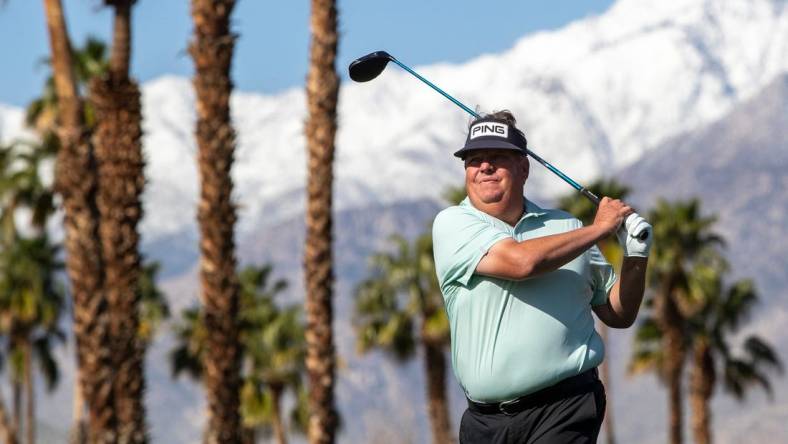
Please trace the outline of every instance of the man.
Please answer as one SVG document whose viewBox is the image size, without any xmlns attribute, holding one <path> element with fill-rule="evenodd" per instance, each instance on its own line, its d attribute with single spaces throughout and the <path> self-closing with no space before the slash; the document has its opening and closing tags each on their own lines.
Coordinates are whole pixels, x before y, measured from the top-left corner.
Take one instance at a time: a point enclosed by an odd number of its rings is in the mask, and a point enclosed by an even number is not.
<svg viewBox="0 0 788 444">
<path fill-rule="evenodd" d="M 643 242 L 633 235 L 651 227 L 637 214 L 621 225 L 634 211 L 620 200 L 602 198 L 593 224 L 583 227 L 581 222 L 565 212 L 542 208 L 524 198 L 524 186 L 530 172 L 525 137 L 515 126 L 515 118 L 506 110 L 472 121 L 464 147 L 454 154 L 464 161 L 467 197 L 461 204 L 445 209 L 436 218 L 432 229 L 436 269 L 450 323 L 453 370 L 466 394 L 469 403 L 460 425 L 460 443 L 595 443 L 603 419 L 606 402 L 603 388 L 596 371 L 604 356 L 603 341 L 594 329 L 592 310 L 601 321 L 613 328 L 629 328 L 636 318 L 643 295 L 648 252 L 652 235 Z M 625 252 L 619 280 L 595 243 L 617 232 Z"/>
</svg>

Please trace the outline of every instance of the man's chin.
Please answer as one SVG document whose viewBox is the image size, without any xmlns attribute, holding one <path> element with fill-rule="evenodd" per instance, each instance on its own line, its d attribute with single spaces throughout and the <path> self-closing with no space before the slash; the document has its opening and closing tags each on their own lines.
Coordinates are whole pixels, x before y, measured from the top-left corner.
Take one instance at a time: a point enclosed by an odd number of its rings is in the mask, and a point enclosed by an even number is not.
<svg viewBox="0 0 788 444">
<path fill-rule="evenodd" d="M 479 200 L 485 204 L 493 204 L 498 203 L 502 201 L 504 197 L 504 192 L 498 193 L 482 193 L 478 195 Z"/>
</svg>

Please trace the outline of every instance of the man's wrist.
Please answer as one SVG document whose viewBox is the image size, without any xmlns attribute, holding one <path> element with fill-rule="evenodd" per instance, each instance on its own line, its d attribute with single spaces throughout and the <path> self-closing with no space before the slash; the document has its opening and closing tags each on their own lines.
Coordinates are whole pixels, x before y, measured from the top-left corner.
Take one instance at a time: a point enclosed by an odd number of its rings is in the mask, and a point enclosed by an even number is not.
<svg viewBox="0 0 788 444">
<path fill-rule="evenodd" d="M 608 237 L 615 231 L 615 227 L 607 226 L 607 224 L 603 224 L 598 222 L 593 222 L 588 228 L 592 228 L 595 235 L 595 243 L 604 239 Z"/>
</svg>

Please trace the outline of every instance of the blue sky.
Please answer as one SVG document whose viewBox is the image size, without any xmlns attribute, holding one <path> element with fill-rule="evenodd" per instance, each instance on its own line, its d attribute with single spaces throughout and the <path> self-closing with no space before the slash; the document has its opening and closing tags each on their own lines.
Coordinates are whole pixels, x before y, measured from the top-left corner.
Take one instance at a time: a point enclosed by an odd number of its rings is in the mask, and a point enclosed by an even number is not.
<svg viewBox="0 0 788 444">
<path fill-rule="evenodd" d="M 354 59 L 373 50 L 386 50 L 407 64 L 418 65 L 440 62 L 461 62 L 485 53 L 502 51 L 510 47 L 519 37 L 536 31 L 554 29 L 580 18 L 601 13 L 610 7 L 612 0 L 556 0 L 549 2 L 530 0 L 507 0 L 484 2 L 465 0 L 339 0 L 341 40 L 337 68 L 345 77 L 347 65 Z M 303 85 L 307 69 L 309 0 L 292 1 L 239 0 L 233 16 L 234 30 L 239 34 L 232 75 L 238 89 L 271 93 Z M 0 5 L 0 60 L 4 61 L 0 74 L 0 103 L 23 106 L 39 93 L 48 69 L 40 64 L 49 50 L 41 0 L 5 0 L 5 5 Z M 138 0 L 134 13 L 132 69 L 135 76 L 143 82 L 165 74 L 192 76 L 192 65 L 186 49 L 191 29 L 188 0 Z M 80 46 L 89 34 L 106 40 L 111 31 L 111 14 L 101 0 L 63 0 L 70 32 L 75 45 Z"/>
</svg>

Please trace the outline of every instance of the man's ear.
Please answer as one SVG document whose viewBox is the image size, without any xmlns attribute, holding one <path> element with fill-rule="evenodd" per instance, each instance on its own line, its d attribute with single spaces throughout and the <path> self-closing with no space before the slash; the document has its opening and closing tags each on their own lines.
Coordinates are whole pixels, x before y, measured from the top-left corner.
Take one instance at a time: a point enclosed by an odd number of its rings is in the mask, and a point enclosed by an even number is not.
<svg viewBox="0 0 788 444">
<path fill-rule="evenodd" d="M 524 176 L 526 180 L 529 176 L 530 168 L 530 163 L 528 157 L 524 156 L 523 157 L 522 166 L 524 170 Z"/>
</svg>

